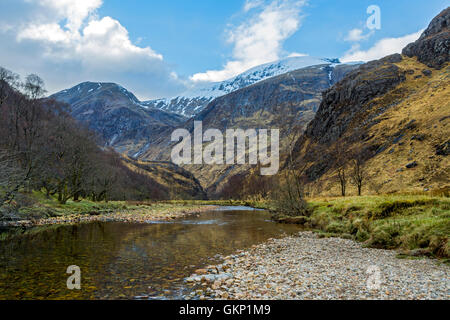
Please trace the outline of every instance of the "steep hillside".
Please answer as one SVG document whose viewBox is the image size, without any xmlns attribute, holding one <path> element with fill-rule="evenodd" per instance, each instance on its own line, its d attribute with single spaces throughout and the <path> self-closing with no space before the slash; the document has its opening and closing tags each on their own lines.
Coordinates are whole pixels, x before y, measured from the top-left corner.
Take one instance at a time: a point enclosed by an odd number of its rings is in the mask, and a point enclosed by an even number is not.
<svg viewBox="0 0 450 320">
<path fill-rule="evenodd" d="M 449 30 L 450 22 L 450 8 L 448 8 L 435 17 L 428 28 L 415 43 L 410 44 L 403 50 L 403 54 L 409 57 L 417 57 L 419 61 L 425 64 L 431 68 L 441 69 L 449 59 L 450 49 L 450 28 Z"/>
<path fill-rule="evenodd" d="M 291 72 L 266 80 L 216 99 L 202 112 L 182 126 L 192 132 L 194 121 L 202 121 L 204 130 L 211 128 L 218 129 L 224 132 L 228 129 L 238 128 L 243 129 L 277 128 L 281 130 L 282 143 L 286 144 L 286 138 L 292 133 L 292 129 L 287 123 L 288 118 L 292 118 L 296 128 L 303 130 L 312 119 L 319 106 L 321 99 L 321 92 L 327 89 L 342 78 L 347 73 L 359 67 L 355 65 L 341 65 L 333 67 L 327 64 L 305 68 Z M 192 165 L 185 168 L 193 173 L 210 193 L 216 192 L 230 176 L 248 170 L 250 166 L 228 166 Z M 155 144 L 151 145 L 147 152 L 143 154 L 142 159 L 170 160 L 171 149 L 174 144 L 170 142 L 171 132 L 165 132 Z"/>
<path fill-rule="evenodd" d="M 138 161 L 124 156 L 124 163 L 133 171 L 146 175 L 158 184 L 160 188 L 170 195 L 170 199 L 193 199 L 204 200 L 207 198 L 206 194 L 197 179 L 189 172 L 171 163 L 165 162 L 156 162 Z"/>
<path fill-rule="evenodd" d="M 162 110 L 179 114 L 184 116 L 191 117 L 199 114 L 216 98 L 220 97 L 267 79 L 292 71 L 310 66 L 326 64 L 332 67 L 340 64 L 339 59 L 324 59 L 307 56 L 292 57 L 258 66 L 247 71 L 229 80 L 217 83 L 207 84 L 200 85 L 183 93 L 179 96 L 174 98 L 154 100 L 143 102 L 143 105 L 158 108 Z"/>
<path fill-rule="evenodd" d="M 407 47 L 404 52 L 414 57 L 395 55 L 364 65 L 350 74 L 325 93 L 317 115 L 296 145 L 295 159 L 299 167 L 307 166 L 306 175 L 310 182 L 310 193 L 340 194 L 336 173 L 338 168 L 345 168 L 349 177 L 353 169 L 352 161 L 361 159 L 364 176 L 363 193 L 385 193 L 402 191 L 423 192 L 443 190 L 450 187 L 449 137 L 450 105 L 450 69 L 448 61 L 449 26 L 446 22 L 450 16 L 450 10 L 448 9 L 435 18 L 418 42 Z M 354 194 L 356 188 L 350 188 Z"/>
<path fill-rule="evenodd" d="M 139 101 L 133 94 L 117 84 L 111 83 L 98 83 L 86 82 L 53 95 L 50 98 L 70 104 L 72 116 L 76 119 L 85 123 L 93 130 L 100 134 L 106 145 L 113 147 L 120 152 L 128 152 L 136 154 L 143 145 L 151 142 L 153 137 L 164 130 L 174 128 L 186 119 L 181 116 L 169 113 L 153 108 L 144 108 Z"/>
</svg>

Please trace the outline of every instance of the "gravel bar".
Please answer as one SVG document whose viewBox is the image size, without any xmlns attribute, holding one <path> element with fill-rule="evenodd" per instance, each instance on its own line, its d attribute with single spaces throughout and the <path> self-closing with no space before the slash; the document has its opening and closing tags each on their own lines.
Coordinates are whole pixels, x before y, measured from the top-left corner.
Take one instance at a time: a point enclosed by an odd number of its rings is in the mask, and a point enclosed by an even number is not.
<svg viewBox="0 0 450 320">
<path fill-rule="evenodd" d="M 317 234 L 310 232 L 302 232 L 300 234 L 282 239 L 271 239 L 266 243 L 253 247 L 248 251 L 224 258 L 225 263 L 199 270 L 185 281 L 197 288 L 189 298 L 194 299 L 279 300 L 401 300 L 448 300 L 450 296 L 450 267 L 435 260 L 425 258 L 412 260 L 397 258 L 398 252 L 390 250 L 382 250 L 366 248 L 354 241 L 337 238 L 320 238 Z"/>
</svg>

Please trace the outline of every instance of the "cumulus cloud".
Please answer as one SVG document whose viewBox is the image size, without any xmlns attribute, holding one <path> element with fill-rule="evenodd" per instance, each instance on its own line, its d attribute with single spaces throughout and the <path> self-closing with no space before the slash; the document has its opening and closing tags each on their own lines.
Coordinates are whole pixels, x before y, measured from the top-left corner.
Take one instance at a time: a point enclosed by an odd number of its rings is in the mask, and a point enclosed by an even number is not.
<svg viewBox="0 0 450 320">
<path fill-rule="evenodd" d="M 252 9 L 259 7 L 264 4 L 264 1 L 262 0 L 246 0 L 244 6 L 244 12 L 247 12 L 251 10 Z"/>
<path fill-rule="evenodd" d="M 184 87 L 183 83 L 164 61 L 163 55 L 148 47 L 141 47 L 131 42 L 127 29 L 118 21 L 111 17 L 98 17 L 96 10 L 102 6 L 103 0 L 3 0 L 0 4 L 0 56 L 3 66 L 21 73 L 36 72 L 46 80 L 49 91 L 53 92 L 86 80 L 117 82 L 133 91 L 142 98 L 160 97 L 179 93 Z"/>
<path fill-rule="evenodd" d="M 374 31 L 369 32 L 366 34 L 365 35 L 363 29 L 360 29 L 356 28 L 351 30 L 350 30 L 344 40 L 348 42 L 358 42 L 364 40 L 366 40 L 371 37 L 374 33 Z"/>
<path fill-rule="evenodd" d="M 198 82 L 200 81 L 213 82 L 226 80 L 235 76 L 253 67 L 279 59 L 282 52 L 282 46 L 285 40 L 287 39 L 299 29 L 301 22 L 301 9 L 306 4 L 306 0 L 276 0 L 266 3 L 256 0 L 248 0 L 244 7 L 244 12 L 252 12 L 249 18 L 241 24 L 229 30 L 227 40 L 234 47 L 232 57 L 224 66 L 221 70 L 211 70 L 203 73 L 199 73 L 192 76 L 191 80 Z"/>
<path fill-rule="evenodd" d="M 342 62 L 365 61 L 377 60 L 386 56 L 397 53 L 401 53 L 404 47 L 406 47 L 408 44 L 417 40 L 423 32 L 423 30 L 418 31 L 418 32 L 401 37 L 397 38 L 388 38 L 382 39 L 375 43 L 375 45 L 367 50 L 362 50 L 359 44 L 354 45 L 341 59 Z"/>
</svg>

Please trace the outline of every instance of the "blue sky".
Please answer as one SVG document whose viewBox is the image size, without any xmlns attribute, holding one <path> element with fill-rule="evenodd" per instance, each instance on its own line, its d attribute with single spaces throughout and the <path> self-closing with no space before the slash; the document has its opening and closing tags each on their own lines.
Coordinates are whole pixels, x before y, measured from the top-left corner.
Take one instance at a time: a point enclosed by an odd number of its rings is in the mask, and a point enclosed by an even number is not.
<svg viewBox="0 0 450 320">
<path fill-rule="evenodd" d="M 150 46 L 163 54 L 169 62 L 173 64 L 179 73 L 187 76 L 208 69 L 219 69 L 231 55 L 232 48 L 225 40 L 224 31 L 229 23 L 238 23 L 240 18 L 239 14 L 245 1 L 239 0 L 229 0 L 225 1 L 209 0 L 188 1 L 184 0 L 156 1 L 138 0 L 107 0 L 100 10 L 101 14 L 116 17 L 127 27 L 133 40 L 143 39 L 141 44 Z M 299 52 L 320 57 L 342 57 L 349 48 L 349 44 L 343 40 L 350 29 L 363 27 L 368 17 L 366 10 L 371 4 L 377 4 L 382 10 L 382 28 L 370 39 L 362 44 L 363 48 L 369 48 L 378 40 L 388 37 L 399 37 L 416 32 L 426 27 L 439 12 L 448 6 L 448 2 L 444 0 L 367 0 L 313 0 L 301 11 L 305 17 L 299 30 L 285 42 L 284 47 L 287 52 Z"/>
<path fill-rule="evenodd" d="M 369 61 L 400 51 L 408 43 L 416 40 L 421 32 L 438 13 L 448 6 L 448 1 L 440 0 L 369 0 L 342 0 L 338 1 L 314 0 L 199 0 L 195 1 L 179 0 L 158 1 L 132 0 L 0 0 L 0 65 L 23 75 L 36 72 L 45 80 L 50 93 L 73 86 L 83 81 L 100 81 L 117 82 L 134 92 L 141 99 L 171 97 L 203 82 L 223 81 L 260 64 L 287 57 L 303 54 L 320 57 L 340 58 L 344 61 Z M 365 24 L 368 18 L 367 9 L 370 5 L 377 5 L 381 11 L 381 30 L 369 30 Z"/>
</svg>

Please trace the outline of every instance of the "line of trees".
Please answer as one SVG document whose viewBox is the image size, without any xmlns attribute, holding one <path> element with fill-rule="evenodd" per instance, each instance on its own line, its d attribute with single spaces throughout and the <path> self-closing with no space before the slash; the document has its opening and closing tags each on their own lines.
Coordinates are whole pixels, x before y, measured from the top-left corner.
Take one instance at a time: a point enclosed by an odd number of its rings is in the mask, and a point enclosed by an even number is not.
<svg viewBox="0 0 450 320">
<path fill-rule="evenodd" d="M 55 196 L 62 205 L 70 199 L 77 201 L 84 197 L 95 201 L 163 199 L 168 195 L 149 177 L 129 169 L 118 154 L 111 150 L 104 150 L 97 146 L 98 139 L 94 134 L 71 117 L 69 106 L 56 101 L 42 98 L 45 94 L 44 83 L 37 75 L 28 75 L 23 83 L 19 76 L 8 70 L 0 67 L 0 206 L 13 203 L 19 195 L 28 194 L 35 190 L 43 191 L 48 197 Z"/>
<path fill-rule="evenodd" d="M 350 152 L 346 151 L 337 143 L 333 151 L 334 151 L 335 162 L 334 165 L 336 169 L 336 177 L 340 187 L 341 196 L 345 197 L 347 194 L 347 188 L 348 184 L 353 185 L 357 190 L 358 197 L 362 195 L 363 186 L 367 181 L 367 171 L 365 165 L 365 160 L 370 154 L 369 150 L 362 150 Z"/>
</svg>

